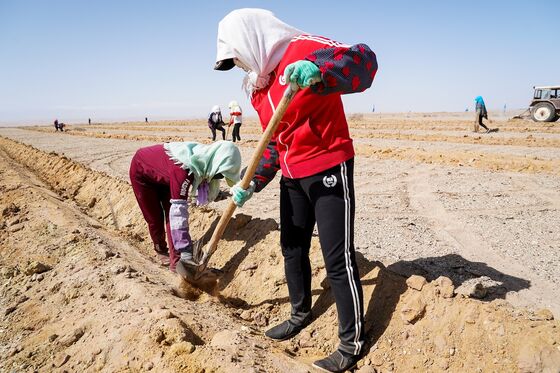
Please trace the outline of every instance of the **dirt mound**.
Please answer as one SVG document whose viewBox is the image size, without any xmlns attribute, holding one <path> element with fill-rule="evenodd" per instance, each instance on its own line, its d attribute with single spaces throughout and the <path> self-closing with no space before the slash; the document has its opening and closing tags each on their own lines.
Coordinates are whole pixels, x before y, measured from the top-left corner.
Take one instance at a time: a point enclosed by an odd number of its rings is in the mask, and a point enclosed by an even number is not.
<svg viewBox="0 0 560 373">
<path fill-rule="evenodd" d="M 429 146 L 416 148 L 410 144 L 394 146 L 373 145 L 358 143 L 355 145 L 356 155 L 381 159 L 396 159 L 431 164 L 472 167 L 484 170 L 513 172 L 544 173 L 556 175 L 560 173 L 560 163 L 558 159 L 528 155 L 501 154 L 480 150 L 455 151 L 445 150 L 438 151 L 429 148 Z M 534 137 L 530 135 L 524 138 L 499 138 L 461 135 L 457 136 L 407 134 L 395 133 L 372 133 L 369 128 L 367 133 L 360 134 L 358 138 L 367 139 L 390 139 L 406 141 L 471 144 L 476 145 L 522 146 L 533 148 L 556 148 L 560 143 L 558 139 L 551 139 Z M 183 136 L 164 136 L 140 134 L 101 132 L 73 129 L 65 134 L 93 138 L 98 138 L 124 140 L 161 142 L 176 141 L 182 141 L 193 133 Z M 51 128 L 39 127 L 33 127 L 32 131 L 45 132 L 52 132 Z M 256 141 L 252 139 L 244 140 L 240 144 L 248 144 Z M 199 141 L 205 143 L 210 143 L 209 138 L 204 138 Z M 248 133 L 257 131 L 253 127 Z"/>
<path fill-rule="evenodd" d="M 184 141 L 193 137 L 192 133 L 186 132 L 182 133 L 180 136 L 176 135 L 150 135 L 140 134 L 120 133 L 116 132 L 116 133 L 101 131 L 97 132 L 84 129 L 84 128 L 79 127 L 77 128 L 70 128 L 65 131 L 65 135 L 80 136 L 89 138 L 112 139 L 134 141 L 148 141 L 156 143 L 172 142 L 177 141 Z M 25 129 L 37 132 L 52 133 L 51 128 L 41 127 L 31 127 Z M 198 142 L 208 144 L 212 142 L 209 138 L 199 139 Z M 254 140 L 244 140 L 239 142 L 241 144 L 253 142 L 257 142 Z"/>
<path fill-rule="evenodd" d="M 305 371 L 302 364 L 277 351 L 250 327 L 239 321 L 236 313 L 213 298 L 203 297 L 196 302 L 188 302 L 176 296 L 176 277 L 154 263 L 114 229 L 106 229 L 94 219 L 83 213 L 74 202 L 51 191 L 29 171 L 7 159 L 3 141 L 0 147 L 0 226 L 1 270 L 0 307 L 3 317 L 0 323 L 0 371 L 102 371 L 217 372 L 248 371 L 256 366 L 265 371 Z M 59 162 L 60 169 L 52 168 L 44 174 L 61 172 L 66 162 L 62 157 L 44 154 L 46 158 Z M 225 330 L 235 336 L 234 340 L 221 340 Z M 8 146 L 13 155 L 21 145 L 13 143 Z M 29 148 L 30 165 L 38 154 Z"/>
<path fill-rule="evenodd" d="M 112 124 L 84 126 L 74 125 L 69 126 L 68 128 L 71 132 L 80 131 L 89 131 L 93 130 L 102 131 L 131 131 L 154 132 L 179 132 L 191 134 L 201 132 L 210 133 L 206 126 L 206 122 L 202 121 L 195 121 L 179 126 L 172 126 L 168 123 L 166 124 L 140 125 L 126 124 L 116 125 Z M 263 133 L 259 125 L 253 121 L 249 120 L 244 123 L 249 127 L 243 129 L 243 133 L 259 134 Z M 36 127 L 33 129 L 38 129 L 41 127 Z"/>
<path fill-rule="evenodd" d="M 370 133 L 363 137 L 370 138 L 385 139 L 408 140 L 417 141 L 440 142 L 465 143 L 470 144 L 501 145 L 535 147 L 560 147 L 560 139 L 551 138 L 540 138 L 529 135 L 523 138 L 483 137 L 480 135 L 472 135 L 472 136 L 460 134 L 454 136 L 450 135 L 428 134 L 387 133 Z"/>
<path fill-rule="evenodd" d="M 376 146 L 366 145 L 356 145 L 356 150 L 357 154 L 376 157 L 382 159 L 394 159 L 415 161 L 425 163 L 431 163 L 458 166 L 468 166 L 487 170 L 537 173 L 542 172 L 556 175 L 560 174 L 560 161 L 555 159 L 540 159 L 536 157 L 494 154 L 469 151 L 452 151 L 440 152 L 431 150 L 407 148 L 392 148 L 388 147 L 384 148 Z"/>
<path fill-rule="evenodd" d="M 277 371 L 288 372 L 308 371 L 305 364 L 333 350 L 337 346 L 336 309 L 329 288 L 318 241 L 314 238 L 311 250 L 314 322 L 291 341 L 273 343 L 262 338 L 262 331 L 290 314 L 276 222 L 237 214 L 230 224 L 211 263 L 225 271 L 216 297 L 204 294 L 192 301 L 179 298 L 174 276 L 152 262 L 144 223 L 130 187 L 127 183 L 87 168 L 62 156 L 46 153 L 10 140 L 0 139 L 2 152 L 31 170 L 56 193 L 44 189 L 23 170 L 18 174 L 5 158 L 0 164 L 1 258 L 3 282 L 2 301 L 1 368 L 28 371 L 38 370 L 175 371 Z M 367 334 L 366 357 L 359 363 L 372 371 L 489 371 L 556 372 L 560 366 L 560 325 L 548 310 L 532 311 L 514 308 L 502 300 L 487 302 L 457 295 L 450 280 L 441 277 L 429 283 L 419 277 L 405 278 L 387 270 L 379 263 L 369 261 L 357 253 L 364 289 Z M 191 229 L 194 237 L 204 240 L 217 222 L 218 214 L 211 209 L 191 208 Z"/>
<path fill-rule="evenodd" d="M 71 128 L 66 130 L 64 134 L 68 135 L 97 138 L 116 139 L 125 140 L 146 141 L 161 142 L 184 141 L 184 137 L 178 136 L 169 136 L 147 135 L 137 135 L 122 133 L 106 133 L 105 131 L 97 132 L 85 130 L 82 128 Z M 26 129 L 39 132 L 52 132 L 51 128 L 41 127 L 33 127 L 31 128 L 26 128 Z"/>
<path fill-rule="evenodd" d="M 472 130 L 473 126 L 474 117 L 468 119 L 455 117 L 445 117 L 439 118 L 429 115 L 425 115 L 419 118 L 418 114 L 409 118 L 398 115 L 391 118 L 383 115 L 375 116 L 349 117 L 349 124 L 352 129 L 378 130 L 393 130 L 397 131 L 408 130 L 451 131 L 468 131 Z M 501 132 L 505 132 L 530 133 L 535 132 L 555 134 L 560 132 L 560 128 L 552 124 L 545 125 L 532 122 L 511 120 L 506 121 L 501 120 L 490 123 L 490 127 L 498 127 Z"/>
</svg>

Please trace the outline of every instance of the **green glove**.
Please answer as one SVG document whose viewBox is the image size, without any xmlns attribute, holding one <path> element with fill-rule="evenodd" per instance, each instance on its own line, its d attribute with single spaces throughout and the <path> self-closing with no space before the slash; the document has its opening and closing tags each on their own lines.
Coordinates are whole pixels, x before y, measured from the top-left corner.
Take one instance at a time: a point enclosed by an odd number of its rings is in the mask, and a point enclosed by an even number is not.
<svg viewBox="0 0 560 373">
<path fill-rule="evenodd" d="M 285 68 L 284 73 L 287 82 L 297 83 L 300 88 L 306 88 L 315 83 L 321 82 L 321 73 L 318 67 L 313 63 L 309 61 L 305 60 L 300 60 L 290 64 Z"/>
<path fill-rule="evenodd" d="M 251 181 L 250 186 L 246 189 L 241 188 L 240 183 L 235 184 L 230 190 L 232 194 L 232 199 L 234 202 L 238 207 L 242 207 L 246 201 L 250 199 L 255 189 L 256 185 L 253 181 Z"/>
</svg>

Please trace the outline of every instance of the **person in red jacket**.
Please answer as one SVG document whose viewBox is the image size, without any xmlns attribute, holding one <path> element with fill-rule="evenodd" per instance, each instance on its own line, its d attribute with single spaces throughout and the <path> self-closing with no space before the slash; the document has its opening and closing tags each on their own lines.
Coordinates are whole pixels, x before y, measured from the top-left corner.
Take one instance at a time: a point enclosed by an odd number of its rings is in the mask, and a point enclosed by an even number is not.
<svg viewBox="0 0 560 373">
<path fill-rule="evenodd" d="M 232 188 L 233 200 L 239 206 L 271 181 L 277 170 L 281 168 L 280 195 L 281 245 L 292 311 L 289 319 L 265 332 L 267 336 L 276 340 L 283 340 L 293 337 L 312 321 L 311 308 L 311 270 L 309 251 L 313 229 L 316 222 L 328 277 L 335 300 L 338 313 L 340 343 L 337 350 L 327 357 L 314 362 L 313 366 L 328 372 L 342 372 L 355 366 L 361 356 L 365 339 L 363 297 L 354 248 L 354 215 L 355 207 L 353 178 L 354 150 L 340 95 L 363 91 L 371 86 L 377 71 L 377 58 L 366 44 L 347 45 L 319 36 L 307 34 L 280 21 L 271 12 L 260 9 L 240 9 L 230 13 L 219 23 L 216 70 L 228 70 L 236 66 L 246 71 L 244 86 L 259 117 L 264 131 L 289 84 L 296 84 L 303 89 L 295 95 L 261 161 L 250 187 L 246 190 L 237 185 Z"/>
<path fill-rule="evenodd" d="M 231 185 L 239 181 L 239 174 L 241 166 L 241 156 L 238 148 L 233 143 L 226 141 L 219 141 L 209 145 L 192 142 L 174 142 L 150 146 L 139 149 L 132 158 L 129 174 L 133 190 L 142 213 L 148 225 L 149 232 L 156 252 L 163 265 L 169 265 L 170 270 L 174 272 L 179 260 L 188 264 L 194 264 L 193 244 L 189 231 L 188 196 L 196 196 L 197 204 L 202 205 L 214 201 L 219 191 L 219 179 L 224 178 Z M 167 232 L 169 249 L 165 238 Z"/>
</svg>

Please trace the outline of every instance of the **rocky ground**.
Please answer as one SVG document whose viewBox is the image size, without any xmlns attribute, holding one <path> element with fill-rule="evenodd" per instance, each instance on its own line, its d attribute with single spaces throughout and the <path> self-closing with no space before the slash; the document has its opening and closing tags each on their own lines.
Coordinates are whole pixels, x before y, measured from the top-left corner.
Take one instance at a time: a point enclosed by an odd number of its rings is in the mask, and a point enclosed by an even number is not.
<svg viewBox="0 0 560 373">
<path fill-rule="evenodd" d="M 152 259 L 146 229 L 127 180 L 128 163 L 137 148 L 158 142 L 181 139 L 209 142 L 204 122 L 173 122 L 149 124 L 129 123 L 70 127 L 67 133 L 55 133 L 50 127 L 0 128 L 0 258 L 1 274 L 0 371 L 207 371 L 310 372 L 310 362 L 336 347 L 336 311 L 329 289 L 317 239 L 312 247 L 314 309 L 315 321 L 294 339 L 277 344 L 263 338 L 262 331 L 290 314 L 278 240 L 278 185 L 274 182 L 235 215 L 213 259 L 213 265 L 226 271 L 215 294 L 205 294 L 186 286 Z M 356 243 L 364 290 L 368 341 L 366 356 L 359 364 L 359 372 L 459 371 L 504 372 L 560 372 L 560 363 L 560 308 L 559 275 L 560 209 L 560 130 L 522 121 L 494 121 L 500 132 L 487 135 L 469 133 L 471 119 L 461 116 L 462 115 L 352 116 L 350 123 L 357 150 L 355 179 L 357 200 Z M 191 208 L 192 234 L 199 239 L 210 231 L 226 201 L 205 209 Z M 241 147 L 244 158 L 248 160 L 260 131 L 250 120 L 243 126 Z"/>
</svg>

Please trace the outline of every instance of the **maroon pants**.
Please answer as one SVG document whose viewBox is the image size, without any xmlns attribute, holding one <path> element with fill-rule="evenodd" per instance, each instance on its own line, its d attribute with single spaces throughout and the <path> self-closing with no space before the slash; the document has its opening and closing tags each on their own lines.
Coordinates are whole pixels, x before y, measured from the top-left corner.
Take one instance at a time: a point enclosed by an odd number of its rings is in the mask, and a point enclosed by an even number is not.
<svg viewBox="0 0 560 373">
<path fill-rule="evenodd" d="M 169 185 L 154 183 L 148 180 L 143 171 L 142 162 L 136 155 L 132 160 L 130 170 L 130 180 L 138 203 L 148 227 L 151 238 L 154 244 L 158 244 L 160 248 L 164 248 L 169 247 L 170 265 L 170 269 L 174 270 L 176 264 L 179 259 L 174 249 L 169 223 L 170 193 Z M 169 246 L 166 245 L 166 232 Z"/>
</svg>

